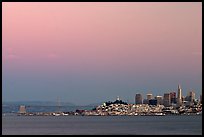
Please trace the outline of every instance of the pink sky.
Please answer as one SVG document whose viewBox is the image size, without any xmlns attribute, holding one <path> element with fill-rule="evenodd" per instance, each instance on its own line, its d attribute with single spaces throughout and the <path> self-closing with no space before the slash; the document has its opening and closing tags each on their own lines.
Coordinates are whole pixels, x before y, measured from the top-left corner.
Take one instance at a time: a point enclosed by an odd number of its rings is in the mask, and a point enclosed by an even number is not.
<svg viewBox="0 0 204 137">
<path fill-rule="evenodd" d="M 126 2 L 118 3 L 73 3 L 69 2 L 63 3 L 52 2 L 46 3 L 18 2 L 20 3 L 3 2 L 3 43 L 2 47 L 3 53 L 3 67 L 9 71 L 14 73 L 18 71 L 27 71 L 36 74 L 40 72 L 65 73 L 78 73 L 82 75 L 87 73 L 99 75 L 122 74 L 126 76 L 142 73 L 147 77 L 147 74 L 163 75 L 173 77 L 172 75 L 182 75 L 180 76 L 190 75 L 194 79 L 198 79 L 197 83 L 201 83 L 201 77 L 195 78 L 202 73 L 201 61 L 202 51 L 202 23 L 202 2 L 162 3 L 157 2 L 153 3 Z M 202 89 L 200 87 L 195 87 L 190 87 Z"/>
</svg>

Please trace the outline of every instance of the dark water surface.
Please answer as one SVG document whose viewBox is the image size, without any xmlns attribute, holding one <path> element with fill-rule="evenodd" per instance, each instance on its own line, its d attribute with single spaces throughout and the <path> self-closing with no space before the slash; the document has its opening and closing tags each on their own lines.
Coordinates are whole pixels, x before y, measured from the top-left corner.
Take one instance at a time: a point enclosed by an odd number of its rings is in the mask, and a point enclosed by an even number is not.
<svg viewBox="0 0 204 137">
<path fill-rule="evenodd" d="M 8 134 L 23 135 L 35 135 L 33 134 L 42 135 L 202 135 L 202 115 L 188 116 L 30 116 L 2 115 L 2 134 L 4 135 Z"/>
</svg>

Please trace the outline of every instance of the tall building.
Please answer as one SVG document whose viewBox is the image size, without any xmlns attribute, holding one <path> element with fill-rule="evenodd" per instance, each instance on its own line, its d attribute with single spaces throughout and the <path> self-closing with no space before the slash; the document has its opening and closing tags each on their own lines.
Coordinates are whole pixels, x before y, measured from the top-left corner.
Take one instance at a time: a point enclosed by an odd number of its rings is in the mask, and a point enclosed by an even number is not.
<svg viewBox="0 0 204 137">
<path fill-rule="evenodd" d="M 142 104 L 142 99 L 143 101 L 142 96 L 141 94 L 140 94 L 136 94 L 135 99 L 135 104 Z"/>
<path fill-rule="evenodd" d="M 147 94 L 147 100 L 153 99 L 153 95 L 151 94 Z"/>
<path fill-rule="evenodd" d="M 189 91 L 187 96 L 185 97 L 185 101 L 189 101 L 187 102 L 192 103 L 195 101 L 195 92 L 193 91 Z"/>
<path fill-rule="evenodd" d="M 148 98 L 143 100 L 143 104 L 150 104 L 149 100 L 150 101 L 152 98 L 153 100 L 152 95 L 153 94 L 146 94 L 147 97 Z"/>
<path fill-rule="evenodd" d="M 182 91 L 180 85 L 178 85 L 178 91 L 177 102 L 177 106 L 181 106 L 182 104 Z"/>
<path fill-rule="evenodd" d="M 195 92 L 194 91 L 190 91 L 189 94 L 190 101 L 191 103 L 195 101 Z"/>
<path fill-rule="evenodd" d="M 157 105 L 162 105 L 163 104 L 163 100 L 162 96 L 156 96 L 155 98 L 157 101 Z"/>
<path fill-rule="evenodd" d="M 170 93 L 164 93 L 163 105 L 166 107 L 169 107 L 170 105 Z"/>
<path fill-rule="evenodd" d="M 170 103 L 172 104 L 176 104 L 176 92 L 172 91 L 171 93 L 170 91 Z"/>
</svg>

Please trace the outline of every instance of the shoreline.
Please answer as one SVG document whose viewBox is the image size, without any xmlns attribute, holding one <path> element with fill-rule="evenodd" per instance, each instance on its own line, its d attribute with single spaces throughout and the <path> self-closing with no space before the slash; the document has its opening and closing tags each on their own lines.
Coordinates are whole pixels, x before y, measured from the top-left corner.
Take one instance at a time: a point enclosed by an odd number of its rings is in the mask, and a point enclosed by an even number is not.
<svg viewBox="0 0 204 137">
<path fill-rule="evenodd" d="M 176 114 L 168 114 L 162 113 L 156 114 L 158 113 L 154 114 L 145 114 L 129 115 L 91 115 L 75 114 L 68 114 L 61 112 L 63 113 L 49 112 L 31 112 L 22 114 L 16 113 L 2 113 L 2 117 L 5 116 L 129 116 L 133 117 L 140 116 L 202 116 L 202 113 L 192 113 Z"/>
</svg>

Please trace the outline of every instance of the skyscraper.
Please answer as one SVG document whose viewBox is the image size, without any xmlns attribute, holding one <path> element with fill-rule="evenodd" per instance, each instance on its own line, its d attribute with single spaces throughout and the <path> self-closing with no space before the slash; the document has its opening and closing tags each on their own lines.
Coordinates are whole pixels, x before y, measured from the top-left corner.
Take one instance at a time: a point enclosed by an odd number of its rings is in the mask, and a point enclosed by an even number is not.
<svg viewBox="0 0 204 137">
<path fill-rule="evenodd" d="M 190 101 L 191 103 L 195 101 L 195 92 L 194 91 L 190 91 L 189 93 Z"/>
<path fill-rule="evenodd" d="M 140 94 L 136 94 L 135 99 L 135 104 L 142 104 L 142 95 Z"/>
<path fill-rule="evenodd" d="M 163 105 L 166 107 L 169 107 L 170 105 L 170 93 L 164 93 Z"/>
<path fill-rule="evenodd" d="M 149 100 L 153 98 L 153 95 L 151 94 L 147 94 L 147 100 Z"/>
<path fill-rule="evenodd" d="M 178 93 L 177 100 L 177 104 L 179 107 L 182 103 L 182 91 L 180 85 L 178 85 Z"/>
<path fill-rule="evenodd" d="M 170 100 L 171 102 L 170 103 L 176 104 L 176 92 L 172 91 L 171 93 L 170 91 Z"/>
<path fill-rule="evenodd" d="M 162 96 L 156 96 L 155 98 L 157 101 L 157 105 L 162 105 L 163 104 L 163 100 Z"/>
<path fill-rule="evenodd" d="M 146 104 L 144 103 L 149 104 L 149 102 L 152 98 L 153 100 L 152 94 L 146 94 L 147 98 L 146 100 L 143 100 L 143 104 Z M 145 101 L 146 101 L 146 102 L 145 103 Z"/>
</svg>

